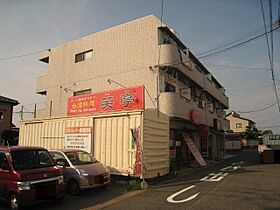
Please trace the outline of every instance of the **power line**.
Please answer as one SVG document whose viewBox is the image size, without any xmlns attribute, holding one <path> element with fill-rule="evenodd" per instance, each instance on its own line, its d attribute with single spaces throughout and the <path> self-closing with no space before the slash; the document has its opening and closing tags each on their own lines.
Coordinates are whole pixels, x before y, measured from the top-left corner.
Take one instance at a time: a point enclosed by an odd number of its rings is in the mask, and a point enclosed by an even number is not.
<svg viewBox="0 0 280 210">
<path fill-rule="evenodd" d="M 0 57 L 0 60 L 8 60 L 18 58 L 24 57 L 37 54 L 43 52 L 47 50 L 39 50 L 41 51 L 37 51 L 24 54 L 11 56 L 5 57 Z"/>
<path fill-rule="evenodd" d="M 278 0 L 278 25 L 280 25 L 280 0 Z"/>
<path fill-rule="evenodd" d="M 246 78 L 242 80 L 240 80 L 236 82 L 226 85 L 224 85 L 224 87 L 228 87 L 241 83 L 251 79 L 253 78 L 251 77 L 247 78 Z"/>
<path fill-rule="evenodd" d="M 208 53 L 213 51 L 218 50 L 227 46 L 235 43 L 249 37 L 261 32 L 264 31 L 264 27 L 262 27 L 264 26 L 260 27 L 254 30 L 243 35 L 241 35 L 226 42 L 219 44 L 218 47 L 216 47 L 212 49 L 210 49 L 204 52 L 197 54 L 197 56 L 201 56 Z"/>
<path fill-rule="evenodd" d="M 211 53 L 203 56 L 197 57 L 198 59 L 202 59 L 212 56 L 217 55 L 222 53 L 233 49 L 248 43 L 261 37 L 268 34 L 269 33 L 271 33 L 276 30 L 279 29 L 279 26 L 278 26 L 273 29 L 267 32 L 265 32 L 259 35 L 242 42 L 231 46 L 227 48 Z"/>
<path fill-rule="evenodd" d="M 280 126 L 267 126 L 265 127 L 259 127 L 259 129 L 263 129 L 272 128 L 279 128 Z"/>
<path fill-rule="evenodd" d="M 266 40 L 268 51 L 268 55 L 270 66 L 272 78 L 273 83 L 273 87 L 275 94 L 278 106 L 279 111 L 280 113 L 280 107 L 278 95 L 278 91 L 276 86 L 274 74 L 273 60 L 272 55 L 273 53 L 272 48 L 274 46 L 270 46 L 269 44 L 268 35 L 266 31 L 265 35 L 266 35 Z M 263 21 L 265 29 L 265 32 L 266 30 L 265 17 L 264 13 L 263 2 L 264 1 L 260 0 L 261 9 Z M 271 0 L 269 0 L 270 14 L 270 30 L 272 30 L 272 11 Z M 273 43 L 273 40 L 271 40 L 271 43 Z M 278 27 L 279 29 L 279 26 Z"/>
<path fill-rule="evenodd" d="M 262 111 L 270 108 L 276 105 L 278 103 L 276 102 L 272 104 L 261 108 L 255 110 L 241 111 L 237 111 L 238 113 L 242 113 L 242 114 L 246 113 L 250 113 Z"/>
<path fill-rule="evenodd" d="M 241 66 L 231 65 L 215 64 L 207 64 L 211 66 L 223 67 L 237 69 L 239 69 L 244 70 L 242 69 L 251 70 L 259 70 L 266 71 L 271 69 L 267 68 L 257 67 Z"/>
</svg>

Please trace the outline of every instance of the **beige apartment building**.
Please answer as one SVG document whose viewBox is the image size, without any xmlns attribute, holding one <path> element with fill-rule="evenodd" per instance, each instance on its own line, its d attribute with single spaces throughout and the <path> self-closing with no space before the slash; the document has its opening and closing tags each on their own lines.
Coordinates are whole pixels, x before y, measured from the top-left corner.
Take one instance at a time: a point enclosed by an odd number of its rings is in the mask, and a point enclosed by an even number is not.
<svg viewBox="0 0 280 210">
<path fill-rule="evenodd" d="M 255 128 L 255 122 L 249 119 L 242 117 L 237 113 L 233 111 L 226 115 L 226 118 L 229 122 L 229 129 L 225 137 L 226 139 L 226 149 L 230 149 L 234 148 L 237 149 L 241 149 L 242 147 L 255 146 L 259 143 L 256 139 L 247 139 L 244 137 L 244 133 L 245 133 L 247 128 L 251 129 Z"/>
<path fill-rule="evenodd" d="M 20 143 L 24 145 L 40 145 L 48 148 L 55 147 L 65 147 L 66 128 L 87 127 L 92 128 L 90 151 L 103 163 L 116 173 L 133 175 L 137 158 L 137 154 L 140 150 L 141 156 L 142 176 L 149 178 L 166 174 L 174 167 L 178 169 L 186 165 L 191 158 L 189 149 L 182 134 L 188 133 L 203 156 L 210 159 L 218 159 L 222 157 L 224 145 L 224 130 L 228 130 L 224 110 L 228 109 L 229 103 L 223 87 L 194 55 L 182 42 L 175 31 L 163 24 L 155 16 L 150 15 L 79 39 L 51 49 L 41 54 L 39 60 L 48 65 L 48 74 L 38 77 L 36 92 L 45 96 L 47 105 L 45 109 L 37 110 L 36 119 L 21 122 Z M 129 89 L 142 86 L 139 90 L 143 92 L 143 105 L 136 108 L 106 111 L 102 110 L 77 114 L 70 114 L 69 109 L 69 99 L 74 100 L 78 98 L 99 95 L 105 96 L 115 91 Z M 140 147 L 135 146 L 135 137 L 133 131 L 141 131 L 138 133 Z"/>
<path fill-rule="evenodd" d="M 241 133 L 245 132 L 247 128 L 251 128 L 251 127 L 255 126 L 255 122 L 252 121 L 252 120 L 242 117 L 238 114 L 237 113 L 233 111 L 226 115 L 226 119 L 229 120 L 230 124 L 230 131 L 232 131 L 234 133 Z"/>
</svg>

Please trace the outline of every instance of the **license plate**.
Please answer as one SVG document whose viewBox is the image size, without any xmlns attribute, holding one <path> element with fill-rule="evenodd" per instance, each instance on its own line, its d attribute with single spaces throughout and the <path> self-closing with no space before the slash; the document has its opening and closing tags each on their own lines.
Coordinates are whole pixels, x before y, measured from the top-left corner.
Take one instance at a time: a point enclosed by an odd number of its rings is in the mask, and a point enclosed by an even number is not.
<svg viewBox="0 0 280 210">
<path fill-rule="evenodd" d="M 39 184 L 35 185 L 36 193 L 36 197 L 37 199 L 41 199 L 51 197 L 56 195 L 56 184 L 54 183 L 48 183 L 46 184 Z"/>
<path fill-rule="evenodd" d="M 89 183 L 90 185 L 95 184 L 103 184 L 104 182 L 104 177 L 101 175 L 97 175 L 99 176 L 89 176 Z"/>
</svg>

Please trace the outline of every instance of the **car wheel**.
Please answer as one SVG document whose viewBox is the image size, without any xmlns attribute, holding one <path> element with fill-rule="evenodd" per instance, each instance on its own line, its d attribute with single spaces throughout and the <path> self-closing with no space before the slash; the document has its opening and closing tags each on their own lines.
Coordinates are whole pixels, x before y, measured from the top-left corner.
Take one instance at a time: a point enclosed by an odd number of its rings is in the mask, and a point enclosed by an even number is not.
<svg viewBox="0 0 280 210">
<path fill-rule="evenodd" d="M 10 210 L 18 210 L 19 208 L 18 196 L 16 194 L 12 194 L 9 199 L 9 202 Z"/>
<path fill-rule="evenodd" d="M 75 180 L 69 180 L 68 183 L 68 187 L 67 185 L 70 194 L 73 195 L 78 195 L 80 191 L 80 187 L 77 181 Z"/>
</svg>

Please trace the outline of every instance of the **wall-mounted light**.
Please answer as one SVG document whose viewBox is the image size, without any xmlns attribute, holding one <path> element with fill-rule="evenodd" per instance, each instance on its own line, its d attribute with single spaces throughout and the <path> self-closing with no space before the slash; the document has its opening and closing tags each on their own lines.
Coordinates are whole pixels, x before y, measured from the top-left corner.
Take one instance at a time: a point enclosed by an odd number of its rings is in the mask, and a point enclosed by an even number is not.
<svg viewBox="0 0 280 210">
<path fill-rule="evenodd" d="M 128 88 L 123 85 L 111 79 L 107 79 L 107 81 L 109 85 L 113 83 L 114 83 L 126 89 Z"/>
<path fill-rule="evenodd" d="M 67 91 L 75 92 L 75 91 L 69 88 L 64 88 L 64 90 L 67 94 L 69 92 Z"/>
</svg>

